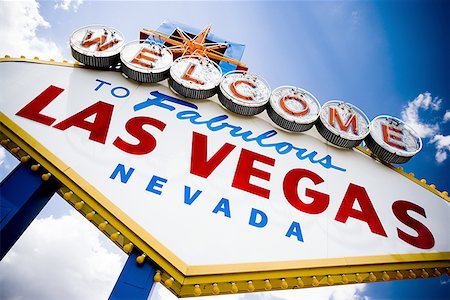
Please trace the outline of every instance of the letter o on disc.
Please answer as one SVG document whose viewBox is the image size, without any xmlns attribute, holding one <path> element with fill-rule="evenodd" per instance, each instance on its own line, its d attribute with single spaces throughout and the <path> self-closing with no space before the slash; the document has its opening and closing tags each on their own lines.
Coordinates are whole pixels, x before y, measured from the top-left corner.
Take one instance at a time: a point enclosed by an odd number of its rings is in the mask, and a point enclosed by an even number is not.
<svg viewBox="0 0 450 300">
<path fill-rule="evenodd" d="M 401 120 L 392 116 L 382 115 L 373 119 L 370 125 L 370 133 L 365 139 L 367 147 L 381 160 L 391 163 L 396 163 L 398 164 L 405 163 L 421 150 L 422 146 L 422 141 L 418 134 L 409 126 Z"/>
<path fill-rule="evenodd" d="M 107 68 L 115 66 L 119 61 L 120 52 L 124 44 L 124 36 L 117 30 L 113 28 L 101 25 L 92 25 L 90 26 L 83 27 L 73 32 L 70 38 L 70 44 L 72 55 L 76 60 L 90 67 Z"/>
<path fill-rule="evenodd" d="M 183 56 L 175 60 L 170 69 L 168 82 L 170 87 L 177 93 L 185 97 L 195 99 L 205 99 L 211 97 L 216 94 L 217 87 L 222 77 L 222 72 L 219 66 L 214 62 L 208 58 L 195 55 L 190 56 Z"/>
<path fill-rule="evenodd" d="M 363 139 L 369 134 L 369 120 L 365 114 L 362 111 L 352 104 L 337 100 L 333 100 L 324 104 L 321 109 L 319 118 L 316 123 L 316 127 L 319 133 L 329 142 L 337 146 L 344 148 L 350 148 L 355 147 L 360 144 Z"/>
<path fill-rule="evenodd" d="M 267 112 L 272 121 L 284 129 L 295 132 L 300 132 L 308 130 L 312 127 L 319 116 L 320 110 L 320 105 L 317 99 L 312 94 L 305 90 L 299 88 L 288 86 L 281 86 L 272 91 L 270 98 L 269 104 L 267 107 Z"/>
<path fill-rule="evenodd" d="M 121 71 L 129 78 L 136 81 L 144 83 L 153 83 L 161 81 L 167 78 L 169 73 L 169 70 L 173 61 L 173 54 L 167 47 L 158 43 L 151 41 L 142 40 L 138 41 L 133 41 L 125 45 L 120 53 Z"/>
<path fill-rule="evenodd" d="M 266 81 L 262 77 L 243 71 L 232 71 L 225 74 L 220 83 L 219 88 L 218 97 L 222 105 L 229 110 L 238 114 L 249 116 L 259 114 L 265 109 L 270 97 L 270 88 Z"/>
</svg>

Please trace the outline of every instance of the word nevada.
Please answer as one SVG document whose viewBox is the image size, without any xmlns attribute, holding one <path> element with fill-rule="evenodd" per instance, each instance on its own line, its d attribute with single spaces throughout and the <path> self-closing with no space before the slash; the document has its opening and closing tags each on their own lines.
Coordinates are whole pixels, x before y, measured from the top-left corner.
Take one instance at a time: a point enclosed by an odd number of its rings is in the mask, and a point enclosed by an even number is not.
<svg viewBox="0 0 450 300">
<path fill-rule="evenodd" d="M 421 150 L 422 142 L 417 133 L 409 126 L 398 118 L 385 115 L 376 117 L 370 122 L 365 113 L 352 104 L 337 100 L 329 101 L 321 106 L 315 96 L 303 89 L 290 86 L 284 86 L 271 90 L 268 84 L 262 77 L 247 71 L 235 70 L 223 74 L 218 64 L 200 51 L 205 47 L 197 37 L 189 41 L 185 52 L 175 60 L 172 52 L 173 48 L 149 39 L 136 41 L 125 44 L 123 35 L 115 29 L 107 26 L 90 26 L 75 30 L 70 39 L 71 50 L 75 59 L 88 66 L 98 68 L 119 69 L 127 78 L 144 83 L 154 83 L 167 79 L 170 87 L 181 96 L 192 99 L 207 99 L 217 94 L 221 104 L 227 109 L 240 115 L 253 116 L 266 110 L 269 117 L 277 125 L 286 130 L 293 132 L 302 132 L 310 129 L 315 125 L 320 135 L 333 145 L 343 148 L 354 148 L 364 140 L 368 148 L 380 159 L 389 163 L 405 163 Z"/>
</svg>

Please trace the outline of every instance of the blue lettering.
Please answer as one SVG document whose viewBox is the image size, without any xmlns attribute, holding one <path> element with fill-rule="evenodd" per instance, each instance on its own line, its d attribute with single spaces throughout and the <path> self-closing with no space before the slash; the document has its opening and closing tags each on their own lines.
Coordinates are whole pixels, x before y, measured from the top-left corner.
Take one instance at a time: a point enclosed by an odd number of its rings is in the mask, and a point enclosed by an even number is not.
<svg viewBox="0 0 450 300">
<path fill-rule="evenodd" d="M 296 156 L 301 160 L 303 160 L 307 158 L 309 156 L 303 156 L 303 154 L 308 150 L 304 148 L 296 148 L 297 152 L 296 151 Z"/>
<path fill-rule="evenodd" d="M 104 84 L 111 85 L 111 83 L 98 79 L 96 79 L 97 82 L 101 82 L 100 83 L 95 89 L 95 91 L 98 91 Z"/>
<path fill-rule="evenodd" d="M 262 143 L 263 140 L 268 139 L 278 134 L 275 130 L 269 130 L 271 131 L 267 131 L 261 134 L 255 139 L 259 146 L 260 145 L 262 147 L 268 147 Z"/>
<path fill-rule="evenodd" d="M 312 158 L 310 158 L 310 161 L 313 163 L 318 163 L 323 166 L 327 168 L 333 168 L 337 170 L 345 172 L 346 170 L 346 169 L 336 166 L 332 165 L 332 159 L 330 155 L 326 155 L 326 156 L 317 160 L 315 160 Z"/>
<path fill-rule="evenodd" d="M 162 191 L 160 190 L 163 186 L 163 184 L 167 182 L 167 179 L 159 177 L 155 175 L 151 178 L 151 179 L 146 189 L 148 191 L 158 195 L 161 195 Z"/>
<path fill-rule="evenodd" d="M 200 118 L 201 116 L 198 112 L 194 111 L 182 111 L 176 114 L 177 118 L 181 120 L 186 120 L 186 119 L 190 120 L 191 123 L 197 125 L 202 124 L 197 122 L 196 123 L 196 119 Z"/>
<path fill-rule="evenodd" d="M 277 143 L 275 147 L 278 153 L 282 155 L 289 153 L 294 147 L 293 146 L 293 145 L 287 142 L 280 142 L 282 143 Z"/>
<path fill-rule="evenodd" d="M 253 133 L 254 132 L 247 130 L 249 131 L 240 132 L 243 128 L 239 126 L 235 126 L 228 124 L 228 127 L 232 128 L 230 131 L 230 135 L 233 137 L 242 137 L 243 140 L 247 142 L 252 141 L 252 139 L 250 139 L 250 137 Z"/>
<path fill-rule="evenodd" d="M 298 241 L 303 242 L 303 238 L 301 228 L 299 223 L 294 221 L 293 221 L 287 233 L 286 232 L 286 237 L 291 237 L 292 235 L 296 236 Z"/>
<path fill-rule="evenodd" d="M 191 196 L 191 189 L 189 186 L 185 186 L 184 193 L 184 203 L 190 205 L 197 199 L 202 192 L 201 190 L 197 190 L 194 194 L 194 195 Z"/>
<path fill-rule="evenodd" d="M 222 198 L 212 212 L 217 214 L 219 211 L 223 212 L 226 217 L 231 218 L 230 208 L 229 204 L 229 200 L 225 198 Z"/>
<path fill-rule="evenodd" d="M 124 98 L 128 96 L 129 96 L 130 92 L 127 88 L 123 87 L 116 87 L 111 90 L 111 94 L 115 97 L 120 98 Z M 116 90 L 120 90 L 119 89 L 124 91 L 125 93 L 122 95 L 117 94 L 116 91 Z"/>
<path fill-rule="evenodd" d="M 221 130 L 226 127 L 227 127 L 228 124 L 226 123 L 222 123 L 217 126 L 213 126 L 213 124 L 225 120 L 229 118 L 227 115 L 221 115 L 213 118 L 208 121 L 207 124 L 208 129 L 209 129 L 214 132 L 220 130 Z"/>
<path fill-rule="evenodd" d="M 175 110 L 175 107 L 165 103 L 162 101 L 166 101 L 185 106 L 190 108 L 197 109 L 199 108 L 195 105 L 195 104 L 163 94 L 158 91 L 153 91 L 149 94 L 156 98 L 147 98 L 147 100 L 143 102 L 139 103 L 134 106 L 134 111 L 137 111 L 145 108 L 151 106 L 157 106 L 168 110 L 171 111 Z"/>
<path fill-rule="evenodd" d="M 346 172 L 346 169 L 335 165 L 332 162 L 332 157 L 329 155 L 316 159 L 317 151 L 309 151 L 305 148 L 300 148 L 295 146 L 288 142 L 270 143 L 263 142 L 279 134 L 274 130 L 270 130 L 256 136 L 251 130 L 244 130 L 242 127 L 233 125 L 223 121 L 229 118 L 227 115 L 222 115 L 216 116 L 208 120 L 201 120 L 202 116 L 199 112 L 191 110 L 177 112 L 176 117 L 180 120 L 189 120 L 190 123 L 194 125 L 205 125 L 210 130 L 214 132 L 220 130 L 229 129 L 230 136 L 241 139 L 246 142 L 256 142 L 260 147 L 269 148 L 274 148 L 277 153 L 281 155 L 285 155 L 294 151 L 297 158 L 301 160 L 308 159 L 311 163 L 320 165 L 327 169 L 334 169 L 339 171 Z M 135 111 L 154 105 L 172 111 L 173 111 L 177 108 L 162 101 L 166 101 L 199 110 L 197 106 L 189 102 L 166 95 L 156 91 L 152 91 L 150 94 L 156 98 L 149 98 L 145 101 L 134 106 Z"/>
<path fill-rule="evenodd" d="M 135 169 L 131 167 L 130 167 L 127 172 L 124 165 L 119 163 L 116 167 L 112 174 L 111 173 L 110 179 L 115 179 L 119 173 L 120 175 L 120 179 L 122 183 L 127 183 L 127 182 L 134 171 Z"/>
<path fill-rule="evenodd" d="M 252 209 L 249 222 L 250 225 L 261 228 L 266 226 L 268 222 L 268 218 L 266 214 L 262 211 L 252 208 Z M 259 216 L 259 220 L 257 220 L 258 218 Z"/>
</svg>

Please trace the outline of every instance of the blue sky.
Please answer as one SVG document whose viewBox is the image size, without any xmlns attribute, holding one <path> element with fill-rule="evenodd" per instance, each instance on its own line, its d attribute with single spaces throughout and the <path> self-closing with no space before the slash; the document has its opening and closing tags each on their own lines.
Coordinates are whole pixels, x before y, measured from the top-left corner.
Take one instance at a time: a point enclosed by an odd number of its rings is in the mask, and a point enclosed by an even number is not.
<svg viewBox="0 0 450 300">
<path fill-rule="evenodd" d="M 450 5 L 448 1 L 374 1 L 352 2 L 348 1 L 236 2 L 160 2 L 77 1 L 16 2 L 0 2 L 0 55 L 52 58 L 72 60 L 68 40 L 71 33 L 78 28 L 91 24 L 105 24 L 119 29 L 129 41 L 137 39 L 141 28 L 156 29 L 164 20 L 174 20 L 200 29 L 211 23 L 213 34 L 247 45 L 243 59 L 251 71 L 265 78 L 273 89 L 284 84 L 297 86 L 312 92 L 322 104 L 331 99 L 340 99 L 354 104 L 363 110 L 370 119 L 382 114 L 389 114 L 401 118 L 414 127 L 423 139 L 424 149 L 404 166 L 405 170 L 436 185 L 439 190 L 450 190 L 450 182 L 447 176 L 450 165 L 450 54 Z M 238 299 L 292 299 L 296 298 L 340 299 L 449 299 L 450 285 L 448 275 L 434 279 L 378 283 L 358 286 L 312 289 L 301 294 L 296 291 L 249 295 Z M 53 199 L 48 207 L 41 213 L 39 226 L 45 227 L 53 221 L 68 222 L 69 208 L 61 199 Z M 10 274 L 21 271 L 11 256 L 0 264 L 0 290 L 10 289 L 14 285 L 22 290 L 26 287 L 32 291 L 25 295 L 32 295 L 33 284 L 20 283 L 5 279 L 5 272 Z M 117 275 L 124 260 L 124 255 L 107 244 L 97 232 L 91 232 L 92 237 L 106 253 Z M 12 167 L 11 158 L 2 151 L 0 155 L 0 173 L 3 177 Z M 17 253 L 29 253 L 16 247 L 27 247 L 28 240 L 12 249 Z M 109 293 L 112 284 L 96 283 L 106 290 L 102 295 Z M 152 299 L 166 298 L 164 291 L 158 291 Z M 74 290 L 73 299 L 81 298 Z M 114 271 L 109 280 L 114 284 Z"/>
</svg>

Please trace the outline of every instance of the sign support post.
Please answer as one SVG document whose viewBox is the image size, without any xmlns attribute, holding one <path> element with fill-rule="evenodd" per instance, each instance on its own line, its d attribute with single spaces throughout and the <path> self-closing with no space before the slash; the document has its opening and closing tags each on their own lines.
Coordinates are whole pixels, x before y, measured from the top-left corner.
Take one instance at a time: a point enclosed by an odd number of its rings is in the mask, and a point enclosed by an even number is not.
<svg viewBox="0 0 450 300">
<path fill-rule="evenodd" d="M 108 300 L 134 299 L 132 300 L 144 300 L 148 299 L 151 290 L 154 282 L 154 278 L 156 271 L 154 267 L 150 263 L 146 262 L 139 264 L 135 261 L 139 254 L 133 251 L 130 254 L 116 283 Z"/>
<path fill-rule="evenodd" d="M 2 259 L 46 204 L 56 191 L 58 187 L 57 181 L 51 178 L 46 181 L 42 179 L 40 174 L 31 170 L 29 165 L 22 163 L 1 182 L 0 187 L 1 202 L 0 203 L 0 259 Z"/>
</svg>

